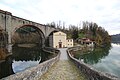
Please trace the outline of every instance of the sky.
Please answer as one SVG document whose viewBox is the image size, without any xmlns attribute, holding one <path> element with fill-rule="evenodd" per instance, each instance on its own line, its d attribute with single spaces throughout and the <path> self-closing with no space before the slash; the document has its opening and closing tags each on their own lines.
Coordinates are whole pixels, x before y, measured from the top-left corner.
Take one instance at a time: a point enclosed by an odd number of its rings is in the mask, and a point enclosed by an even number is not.
<svg viewBox="0 0 120 80">
<path fill-rule="evenodd" d="M 110 35 L 115 34 L 116 34 L 120 33 L 120 0 L 0 0 L 0 9 L 5 10 L 3 11 L 8 11 L 12 13 L 12 15 L 27 19 L 32 21 L 37 22 L 41 24 L 45 24 L 50 23 L 54 21 L 55 23 L 59 23 L 59 21 L 63 22 L 66 24 L 66 28 L 69 24 L 76 25 L 81 25 L 79 24 L 83 21 L 94 22 L 98 24 L 100 26 L 106 29 Z"/>
</svg>

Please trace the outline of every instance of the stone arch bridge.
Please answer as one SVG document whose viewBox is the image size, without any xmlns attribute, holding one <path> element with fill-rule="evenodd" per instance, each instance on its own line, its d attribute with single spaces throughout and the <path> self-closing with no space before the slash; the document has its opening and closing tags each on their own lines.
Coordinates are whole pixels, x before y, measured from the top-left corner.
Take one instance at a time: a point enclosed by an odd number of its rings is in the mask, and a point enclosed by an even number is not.
<svg viewBox="0 0 120 80">
<path fill-rule="evenodd" d="M 55 28 L 53 28 L 47 25 L 45 25 L 38 23 L 28 20 L 15 16 L 12 15 L 12 13 L 6 11 L 0 10 L 0 28 L 1 28 L 7 32 L 8 32 L 8 41 L 7 39 L 8 43 L 8 51 L 11 52 L 12 48 L 12 37 L 17 29 L 21 28 L 22 27 L 29 26 L 34 28 L 40 31 L 41 32 L 42 40 L 42 45 L 44 46 L 45 41 L 50 34 L 55 31 L 59 31 Z"/>
</svg>

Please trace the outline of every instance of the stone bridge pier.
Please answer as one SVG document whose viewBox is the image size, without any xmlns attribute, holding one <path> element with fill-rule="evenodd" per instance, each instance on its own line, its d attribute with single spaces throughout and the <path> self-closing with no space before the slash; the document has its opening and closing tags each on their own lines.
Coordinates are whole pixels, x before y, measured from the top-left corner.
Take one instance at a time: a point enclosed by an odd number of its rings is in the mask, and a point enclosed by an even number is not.
<svg viewBox="0 0 120 80">
<path fill-rule="evenodd" d="M 8 43 L 6 47 L 7 47 L 9 53 L 10 52 L 11 53 L 12 52 L 12 48 L 13 42 L 12 41 L 14 33 L 15 35 L 16 30 L 18 30 L 20 28 L 28 26 L 34 28 L 38 31 L 40 35 L 42 40 L 41 39 L 42 43 L 42 46 L 44 46 L 45 41 L 50 34 L 55 31 L 59 31 L 55 28 L 53 28 L 47 25 L 42 24 L 38 23 L 28 20 L 15 16 L 12 15 L 12 13 L 6 11 L 0 10 L 0 27 L 8 33 L 8 38 L 7 39 Z"/>
</svg>

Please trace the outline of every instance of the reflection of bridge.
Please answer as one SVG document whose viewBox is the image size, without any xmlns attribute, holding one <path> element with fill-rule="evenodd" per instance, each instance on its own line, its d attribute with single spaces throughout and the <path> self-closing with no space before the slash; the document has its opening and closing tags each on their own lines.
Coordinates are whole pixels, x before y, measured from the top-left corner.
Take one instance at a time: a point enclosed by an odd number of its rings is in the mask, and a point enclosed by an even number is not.
<svg viewBox="0 0 120 80">
<path fill-rule="evenodd" d="M 83 76 L 80 73 L 79 75 L 79 70 L 83 73 L 86 74 L 89 79 L 90 80 L 111 80 L 110 78 L 105 76 L 106 75 L 102 75 L 95 71 L 90 68 L 81 62 L 77 60 L 69 53 L 69 57 L 75 64 L 76 62 L 77 67 L 80 69 L 78 70 L 69 60 L 61 60 L 63 58 L 62 54 L 59 62 L 58 59 L 59 61 L 60 54 L 59 50 L 52 49 L 48 50 L 47 49 L 45 50 L 50 52 L 49 53 L 58 54 L 55 57 L 44 62 L 39 65 L 29 69 L 22 72 L 17 73 L 6 78 L 6 80 L 15 80 L 19 79 L 26 80 L 34 80 L 42 78 L 44 80 L 46 79 L 46 75 L 48 78 L 52 78 L 50 80 L 81 80 L 85 80 Z M 17 30 L 23 27 L 31 27 L 35 29 L 39 32 L 40 36 L 41 36 L 42 46 L 44 46 L 45 42 L 51 33 L 55 31 L 59 31 L 54 28 L 34 22 L 24 19 L 14 16 L 9 12 L 0 10 L 0 27 L 7 32 L 8 32 L 8 51 L 11 52 L 12 48 L 12 40 L 13 36 Z M 57 62 L 58 61 L 58 63 L 51 68 L 50 72 L 44 76 L 45 72 L 47 72 L 50 67 Z M 64 51 L 60 50 L 63 51 L 60 53 L 65 54 L 67 54 L 65 49 Z M 11 62 L 9 66 L 11 70 Z M 67 57 L 67 55 L 64 55 L 64 57 Z M 43 77 L 40 76 L 44 75 L 43 76 Z M 14 72 L 9 72 L 12 73 Z M 114 78 L 113 75 L 112 77 Z M 69 52 L 69 50 L 67 51 Z"/>
<path fill-rule="evenodd" d="M 75 47 L 77 48 L 70 48 L 67 50 L 68 54 L 68 55 L 67 57 L 66 49 L 60 49 L 60 51 L 52 48 L 44 48 L 44 50 L 48 52 L 57 54 L 57 55 L 50 59 L 38 65 L 25 70 L 26 71 L 20 72 L 15 74 L 2 79 L 3 80 L 15 80 L 19 79 L 26 80 L 120 80 L 119 78 L 113 75 L 106 73 L 102 73 L 96 70 L 89 65 L 85 64 L 85 63 L 78 60 L 73 57 L 73 50 L 80 49 L 80 47 Z M 73 63 L 69 62 L 71 61 L 74 62 L 77 67 L 75 67 Z M 67 58 L 68 56 L 69 58 L 69 59 Z M 61 56 L 60 54 L 61 52 Z"/>
<path fill-rule="evenodd" d="M 57 31 L 57 29 L 51 27 L 46 25 L 41 24 L 34 22 L 32 22 L 32 21 L 17 17 L 12 15 L 12 13 L 6 11 L 0 10 L 0 27 L 7 32 L 8 32 L 8 40 L 9 50 L 10 48 L 9 52 L 11 51 L 10 47 L 11 49 L 13 35 L 15 34 L 16 30 L 20 29 L 19 28 L 27 26 L 32 27 L 35 29 L 37 29 L 38 32 L 39 30 L 40 35 L 42 38 L 42 45 L 44 45 L 45 41 L 50 34 L 51 33 L 55 31 Z"/>
<path fill-rule="evenodd" d="M 80 72 L 79 71 L 77 67 L 71 62 L 70 61 L 67 57 L 67 53 L 65 48 L 61 49 L 60 48 L 60 53 L 59 50 L 54 49 L 50 48 L 45 48 L 45 50 L 47 50 L 49 52 L 57 54 L 57 55 L 50 59 L 46 61 L 45 61 L 38 65 L 27 69 L 23 71 L 17 73 L 13 75 L 8 76 L 8 77 L 1 79 L 4 80 L 15 80 L 19 79 L 22 80 L 86 80 L 84 75 Z M 9 73 L 13 72 L 12 67 L 11 69 L 12 64 L 9 63 L 7 70 L 10 70 L 8 71 Z M 61 56 L 60 54 L 61 52 Z"/>
</svg>

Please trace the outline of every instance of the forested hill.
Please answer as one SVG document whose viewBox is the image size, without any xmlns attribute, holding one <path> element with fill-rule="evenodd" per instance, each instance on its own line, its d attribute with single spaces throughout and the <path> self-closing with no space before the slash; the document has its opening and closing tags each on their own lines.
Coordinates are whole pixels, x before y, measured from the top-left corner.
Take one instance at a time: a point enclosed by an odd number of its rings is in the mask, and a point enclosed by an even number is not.
<svg viewBox="0 0 120 80">
<path fill-rule="evenodd" d="M 84 22 L 84 20 L 81 24 L 81 26 L 69 25 L 68 29 L 67 27 L 66 29 L 64 23 L 62 27 L 60 24 L 55 24 L 54 22 L 50 24 L 46 24 L 52 27 L 60 29 L 61 31 L 66 33 L 67 34 L 67 38 L 71 38 L 75 41 L 77 41 L 79 39 L 84 38 L 88 38 L 96 43 L 96 46 L 100 46 L 109 45 L 111 42 L 111 38 L 106 30 L 102 27 L 93 22 L 86 22 L 88 21 Z"/>
<path fill-rule="evenodd" d="M 120 43 L 120 34 L 115 34 L 117 35 L 111 35 L 112 42 L 119 43 Z"/>
</svg>

